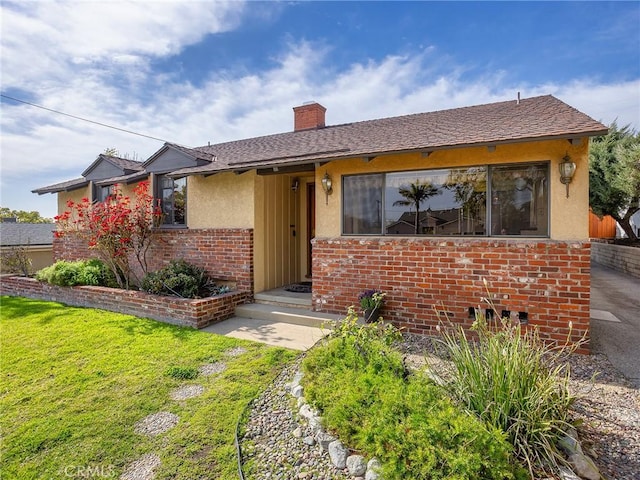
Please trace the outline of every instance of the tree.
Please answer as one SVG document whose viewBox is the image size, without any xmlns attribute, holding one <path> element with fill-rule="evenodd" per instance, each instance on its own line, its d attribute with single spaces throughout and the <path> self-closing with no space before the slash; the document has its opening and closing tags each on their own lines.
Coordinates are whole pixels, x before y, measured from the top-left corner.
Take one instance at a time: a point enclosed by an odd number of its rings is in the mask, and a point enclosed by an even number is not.
<svg viewBox="0 0 640 480">
<path fill-rule="evenodd" d="M 35 211 L 13 210 L 6 207 L 0 207 L 0 218 L 16 218 L 18 222 L 23 223 L 51 223 L 52 219 L 42 217 L 39 212 Z"/>
<path fill-rule="evenodd" d="M 89 248 L 96 250 L 99 256 L 109 267 L 114 274 L 118 285 L 122 288 L 129 289 L 132 277 L 138 285 L 140 281 L 131 265 L 131 258 L 135 258 L 143 274 L 147 273 L 146 254 L 153 240 L 162 215 L 157 203 L 149 193 L 149 181 L 139 182 L 134 191 L 135 198 L 133 202 L 128 196 L 124 196 L 119 185 L 114 185 L 114 191 L 105 202 L 93 204 L 86 197 L 77 203 L 71 200 L 67 202 L 68 210 L 54 218 L 59 226 L 55 237 L 62 237 L 70 233 L 78 234 L 87 241 Z"/>
<path fill-rule="evenodd" d="M 440 189 L 433 186 L 430 182 L 422 183 L 418 179 L 416 182 L 406 186 L 404 185 L 399 188 L 398 193 L 406 199 L 402 200 L 398 200 L 393 203 L 394 206 L 416 206 L 415 226 L 415 234 L 419 234 L 419 225 L 420 207 L 423 202 L 429 198 L 441 193 Z"/>
<path fill-rule="evenodd" d="M 592 211 L 600 217 L 607 215 L 613 217 L 631 240 L 639 240 L 630 223 L 630 219 L 633 214 L 640 210 L 640 135 L 631 129 L 629 125 L 619 128 L 614 121 L 610 127 L 607 135 L 592 138 L 590 146 L 589 163 L 589 200 Z"/>
</svg>

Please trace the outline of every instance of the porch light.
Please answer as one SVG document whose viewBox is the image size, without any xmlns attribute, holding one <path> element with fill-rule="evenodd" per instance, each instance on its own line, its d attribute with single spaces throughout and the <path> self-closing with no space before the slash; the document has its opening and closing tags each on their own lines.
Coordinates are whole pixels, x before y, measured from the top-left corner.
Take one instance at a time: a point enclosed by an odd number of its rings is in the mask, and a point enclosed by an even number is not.
<svg viewBox="0 0 640 480">
<path fill-rule="evenodd" d="M 566 184 L 566 197 L 569 198 L 569 186 L 575 173 L 576 167 L 576 163 L 572 162 L 570 157 L 567 153 L 559 164 L 560 178 L 561 183 Z"/>
<path fill-rule="evenodd" d="M 327 171 L 325 173 L 321 181 L 323 191 L 325 192 L 326 198 L 326 203 L 328 206 L 328 196 L 333 193 L 332 192 L 332 180 Z"/>
</svg>

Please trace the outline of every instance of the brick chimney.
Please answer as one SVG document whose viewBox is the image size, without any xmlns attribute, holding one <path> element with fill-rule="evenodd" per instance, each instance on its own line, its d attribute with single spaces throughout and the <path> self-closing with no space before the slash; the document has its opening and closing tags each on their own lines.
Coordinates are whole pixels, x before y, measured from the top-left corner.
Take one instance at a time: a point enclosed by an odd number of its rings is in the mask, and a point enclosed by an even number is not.
<svg viewBox="0 0 640 480">
<path fill-rule="evenodd" d="M 305 102 L 302 106 L 294 107 L 294 131 L 316 129 L 325 127 L 325 116 L 326 108 L 316 102 Z"/>
</svg>

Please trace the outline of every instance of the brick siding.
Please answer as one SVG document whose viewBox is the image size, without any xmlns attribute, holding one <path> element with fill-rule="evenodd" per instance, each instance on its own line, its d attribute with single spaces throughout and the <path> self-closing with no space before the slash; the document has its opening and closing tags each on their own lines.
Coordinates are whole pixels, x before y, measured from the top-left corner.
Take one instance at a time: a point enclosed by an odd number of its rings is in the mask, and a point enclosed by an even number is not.
<svg viewBox="0 0 640 480">
<path fill-rule="evenodd" d="M 88 286 L 76 287 L 60 287 L 41 282 L 31 278 L 11 276 L 3 276 L 0 282 L 0 294 L 25 297 L 58 302 L 73 306 L 96 308 L 148 318 L 168 323 L 199 328 L 233 317 L 236 305 L 246 302 L 248 296 L 247 292 L 236 291 L 214 297 L 199 299 L 186 299 L 153 295 L 137 291 Z"/>
<path fill-rule="evenodd" d="M 213 278 L 233 282 L 238 290 L 246 292 L 253 292 L 254 275 L 253 264 L 253 229 L 162 229 L 158 241 L 154 243 L 147 253 L 149 271 L 155 271 L 167 265 L 173 259 L 182 259 L 204 268 Z M 53 244 L 54 260 L 74 260 L 95 257 L 95 253 L 91 251 L 83 240 L 72 235 L 68 235 L 63 238 L 55 239 Z M 133 260 L 130 265 L 135 266 L 137 261 Z"/>
<path fill-rule="evenodd" d="M 343 314 L 349 305 L 357 305 L 359 293 L 368 288 L 377 288 L 387 293 L 383 317 L 410 332 L 433 335 L 439 320 L 434 308 L 451 314 L 450 318 L 466 327 L 471 326 L 473 319 L 469 317 L 469 307 L 488 307 L 481 299 L 487 295 L 483 282 L 485 278 L 497 311 L 509 310 L 514 319 L 521 312 L 527 312 L 529 325 L 538 326 L 542 338 L 550 342 L 563 343 L 569 334 L 574 343 L 589 332 L 590 312 L 590 243 L 539 240 L 366 238 L 351 238 L 315 239 L 313 245 L 313 304 L 315 310 Z M 588 353 L 588 343 L 579 351 Z"/>
</svg>

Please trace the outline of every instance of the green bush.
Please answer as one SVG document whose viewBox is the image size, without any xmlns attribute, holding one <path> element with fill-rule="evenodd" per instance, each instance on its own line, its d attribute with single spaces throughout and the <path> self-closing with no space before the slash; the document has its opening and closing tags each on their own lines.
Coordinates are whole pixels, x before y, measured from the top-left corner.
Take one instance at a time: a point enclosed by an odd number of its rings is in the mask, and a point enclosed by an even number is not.
<svg viewBox="0 0 640 480">
<path fill-rule="evenodd" d="M 184 380 L 193 379 L 197 377 L 199 373 L 197 368 L 193 367 L 188 367 L 172 366 L 166 371 L 166 375 L 179 380 Z"/>
<path fill-rule="evenodd" d="M 87 260 L 70 261 L 59 260 L 54 264 L 41 270 L 36 273 L 36 279 L 55 285 L 62 286 L 73 286 L 82 285 L 105 286 L 112 287 L 116 286 L 115 278 L 112 273 L 102 261 L 97 259 L 91 259 Z"/>
<path fill-rule="evenodd" d="M 141 289 L 149 293 L 160 295 L 175 296 L 186 298 L 199 298 L 229 291 L 228 287 L 218 287 L 210 278 L 204 269 L 183 260 L 172 260 L 169 265 L 158 271 L 149 273 L 142 279 Z"/>
<path fill-rule="evenodd" d="M 569 371 L 564 362 L 555 361 L 567 353 L 568 347 L 557 349 L 545 345 L 539 337 L 537 330 L 532 328 L 522 331 L 521 326 L 502 319 L 495 327 L 488 324 L 482 313 L 478 308 L 473 328 L 478 333 L 478 341 L 470 341 L 461 327 L 457 326 L 445 330 L 442 342 L 454 366 L 451 372 L 451 381 L 445 386 L 453 397 L 490 426 L 505 431 L 510 443 L 514 446 L 516 456 L 527 465 L 531 474 L 547 472 L 565 461 L 557 447 L 557 442 L 570 427 L 569 410 L 574 400 L 568 388 Z M 551 362 L 555 363 L 557 367 L 550 367 Z"/>
<path fill-rule="evenodd" d="M 361 325 L 354 322 L 351 313 L 327 342 L 311 350 L 303 362 L 305 397 L 321 411 L 327 427 L 350 447 L 371 457 L 376 456 L 382 464 L 382 476 L 386 479 L 503 479 L 526 478 L 524 470 L 512 461 L 511 447 L 499 429 L 489 428 L 477 418 L 454 405 L 442 389 L 420 374 L 408 375 L 403 366 L 402 356 L 390 346 L 400 333 L 392 327 L 377 323 Z"/>
</svg>

